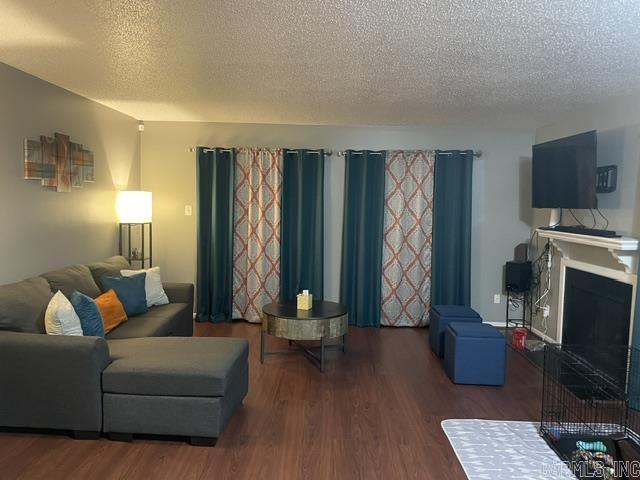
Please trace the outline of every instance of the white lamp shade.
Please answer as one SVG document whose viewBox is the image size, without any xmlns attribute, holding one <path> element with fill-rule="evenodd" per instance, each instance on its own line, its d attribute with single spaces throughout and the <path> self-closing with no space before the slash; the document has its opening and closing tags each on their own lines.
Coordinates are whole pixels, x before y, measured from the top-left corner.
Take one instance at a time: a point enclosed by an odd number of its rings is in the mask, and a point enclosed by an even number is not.
<svg viewBox="0 0 640 480">
<path fill-rule="evenodd" d="M 117 212 L 120 223 L 150 223 L 152 220 L 152 193 L 144 191 L 119 191 L 116 207 Z"/>
</svg>

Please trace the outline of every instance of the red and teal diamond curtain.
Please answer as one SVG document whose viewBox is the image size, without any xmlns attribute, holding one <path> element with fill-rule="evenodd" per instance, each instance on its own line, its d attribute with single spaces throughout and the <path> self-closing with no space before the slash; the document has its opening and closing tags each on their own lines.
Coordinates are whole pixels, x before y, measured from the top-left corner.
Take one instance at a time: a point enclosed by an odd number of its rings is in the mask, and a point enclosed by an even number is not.
<svg viewBox="0 0 640 480">
<path fill-rule="evenodd" d="M 429 321 L 428 315 L 431 303 L 468 305 L 470 277 L 471 186 L 473 153 L 469 151 L 381 151 L 350 151 L 345 154 L 345 186 L 340 298 L 348 307 L 351 324 L 359 326 L 426 326 Z"/>
<path fill-rule="evenodd" d="M 233 318 L 244 319 L 250 322 L 260 322 L 263 305 L 283 298 L 292 299 L 299 290 L 308 289 L 318 298 L 322 298 L 323 264 L 323 225 L 324 151 L 292 150 L 261 148 L 212 149 L 199 147 L 197 155 L 198 211 L 197 316 L 200 321 L 227 321 Z"/>
<path fill-rule="evenodd" d="M 469 151 L 437 151 L 436 156 L 430 151 L 349 151 L 345 155 L 345 181 L 340 284 L 340 299 L 349 309 L 350 323 L 359 326 L 423 326 L 427 324 L 430 303 L 469 305 L 470 278 L 471 185 L 473 153 Z M 202 321 L 225 321 L 233 317 L 260 322 L 262 305 L 273 301 L 292 298 L 299 290 L 307 288 L 319 298 L 323 292 L 323 205 L 324 153 L 320 151 L 246 148 L 232 149 L 208 149 L 198 148 L 198 229 L 197 318 Z"/>
<path fill-rule="evenodd" d="M 235 175 L 233 250 L 233 318 L 241 318 L 251 322 L 261 322 L 262 306 L 277 300 L 280 292 L 281 206 L 283 161 L 283 149 L 249 148 L 237 148 L 236 152 Z"/>
<path fill-rule="evenodd" d="M 431 261 L 434 172 L 435 159 L 433 152 L 421 150 L 415 151 L 387 151 L 385 166 L 384 220 L 382 253 L 381 316 L 381 324 L 388 326 L 408 326 L 417 327 L 427 325 L 431 290 Z"/>
</svg>

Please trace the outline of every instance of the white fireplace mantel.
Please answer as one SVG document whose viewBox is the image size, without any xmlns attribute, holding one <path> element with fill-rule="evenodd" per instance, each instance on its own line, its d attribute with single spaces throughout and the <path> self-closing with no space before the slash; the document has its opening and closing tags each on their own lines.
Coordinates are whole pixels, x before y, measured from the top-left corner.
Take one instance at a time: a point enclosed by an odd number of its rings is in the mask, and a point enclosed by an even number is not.
<svg viewBox="0 0 640 480">
<path fill-rule="evenodd" d="M 538 237 L 548 239 L 561 255 L 557 295 L 557 307 L 555 311 L 557 316 L 555 338 L 546 337 L 545 332 L 536 332 L 549 341 L 562 342 L 563 336 L 565 287 L 567 269 L 575 269 L 612 279 L 632 286 L 629 329 L 629 342 L 631 342 L 633 329 L 636 293 L 636 288 L 638 281 L 638 262 L 640 258 L 640 240 L 632 237 L 607 238 L 541 229 L 537 229 Z M 584 249 L 593 249 L 592 254 Z"/>
<path fill-rule="evenodd" d="M 571 251 L 572 245 L 581 245 L 605 249 L 619 264 L 623 266 L 625 272 L 636 276 L 638 272 L 638 260 L 640 253 L 640 240 L 632 237 L 622 237 L 614 238 L 600 237 L 541 229 L 537 229 L 538 237 L 549 239 L 555 248 L 560 251 L 563 257 L 567 259 L 572 258 Z"/>
</svg>

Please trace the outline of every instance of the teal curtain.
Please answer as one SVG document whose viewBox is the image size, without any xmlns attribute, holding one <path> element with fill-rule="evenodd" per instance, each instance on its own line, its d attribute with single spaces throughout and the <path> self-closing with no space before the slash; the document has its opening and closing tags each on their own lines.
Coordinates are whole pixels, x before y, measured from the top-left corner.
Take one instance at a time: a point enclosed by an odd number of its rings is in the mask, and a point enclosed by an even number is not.
<svg viewBox="0 0 640 480">
<path fill-rule="evenodd" d="M 281 227 L 281 257 L 280 262 L 281 286 L 280 295 L 283 300 L 292 300 L 301 290 L 308 289 L 315 299 L 323 299 L 323 276 L 324 254 L 323 242 L 324 164 L 324 152 L 320 150 L 293 150 L 285 149 L 283 153 L 283 173 Z"/>
<path fill-rule="evenodd" d="M 197 258 L 197 321 L 221 322 L 230 320 L 232 315 L 233 273 L 233 228 L 234 166 L 235 154 L 233 150 L 217 149 L 208 152 L 200 146 L 197 150 L 197 187 L 198 209 Z"/>
<path fill-rule="evenodd" d="M 343 227 L 340 299 L 347 306 L 350 324 L 360 326 L 380 326 L 381 309 L 382 251 L 384 214 L 385 178 L 385 165 L 386 151 L 350 151 L 346 152 L 345 166 L 344 219 Z"/>
<path fill-rule="evenodd" d="M 473 151 L 436 151 L 434 195 L 432 263 L 432 305 L 470 305 L 470 279 L 472 188 Z"/>
</svg>

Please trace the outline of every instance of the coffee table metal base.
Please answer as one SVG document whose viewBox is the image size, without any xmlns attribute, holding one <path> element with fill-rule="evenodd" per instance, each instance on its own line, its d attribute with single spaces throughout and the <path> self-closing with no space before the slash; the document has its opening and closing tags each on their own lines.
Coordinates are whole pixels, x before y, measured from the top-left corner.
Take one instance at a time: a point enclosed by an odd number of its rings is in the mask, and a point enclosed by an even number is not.
<svg viewBox="0 0 640 480">
<path fill-rule="evenodd" d="M 303 344 L 296 340 L 289 340 L 289 347 L 295 346 L 295 349 L 268 351 L 266 349 L 266 338 L 267 332 L 263 329 L 261 333 L 261 350 L 260 359 L 261 363 L 264 363 L 264 357 L 268 355 L 286 354 L 293 353 L 302 353 L 324 373 L 325 367 L 325 350 L 338 348 L 342 350 L 343 353 L 346 353 L 346 334 L 342 335 L 340 344 L 335 344 L 325 345 L 325 337 L 320 337 L 320 345 L 316 347 L 311 347 Z"/>
<path fill-rule="evenodd" d="M 263 317 L 261 337 L 261 348 L 260 361 L 264 364 L 264 356 L 272 354 L 300 352 L 319 367 L 322 373 L 325 369 L 325 350 L 336 345 L 327 345 L 328 340 L 341 339 L 341 341 L 337 346 L 345 352 L 346 348 L 346 335 L 348 331 L 348 313 L 344 305 L 335 302 L 321 301 L 314 301 L 310 310 L 302 310 L 298 309 L 295 301 L 279 302 L 273 302 L 263 306 Z M 289 349 L 267 352 L 266 345 L 266 334 L 289 341 Z M 309 346 L 308 342 L 319 342 L 319 346 Z"/>
</svg>

